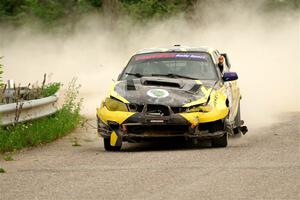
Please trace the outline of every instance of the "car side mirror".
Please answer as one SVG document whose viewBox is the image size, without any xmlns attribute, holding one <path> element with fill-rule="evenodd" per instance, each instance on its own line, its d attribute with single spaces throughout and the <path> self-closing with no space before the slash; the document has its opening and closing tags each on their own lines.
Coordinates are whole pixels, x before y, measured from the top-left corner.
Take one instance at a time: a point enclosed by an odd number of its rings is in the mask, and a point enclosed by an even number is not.
<svg viewBox="0 0 300 200">
<path fill-rule="evenodd" d="M 224 82 L 237 80 L 238 78 L 238 76 L 236 72 L 225 72 L 222 78 Z"/>
</svg>

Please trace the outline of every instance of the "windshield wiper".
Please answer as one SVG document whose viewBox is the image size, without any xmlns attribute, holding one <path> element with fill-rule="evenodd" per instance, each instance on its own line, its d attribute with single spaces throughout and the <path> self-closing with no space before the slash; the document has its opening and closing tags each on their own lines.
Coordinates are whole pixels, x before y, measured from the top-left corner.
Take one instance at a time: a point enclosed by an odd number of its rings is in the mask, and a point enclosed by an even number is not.
<svg viewBox="0 0 300 200">
<path fill-rule="evenodd" d="M 124 74 L 131 75 L 132 75 L 138 78 L 144 77 L 143 76 L 143 75 L 139 73 L 126 73 Z"/>
<path fill-rule="evenodd" d="M 151 74 L 151 76 L 163 76 L 173 78 L 183 78 L 188 79 L 197 80 L 197 78 L 190 77 L 176 74 L 170 73 L 168 74 Z"/>
</svg>

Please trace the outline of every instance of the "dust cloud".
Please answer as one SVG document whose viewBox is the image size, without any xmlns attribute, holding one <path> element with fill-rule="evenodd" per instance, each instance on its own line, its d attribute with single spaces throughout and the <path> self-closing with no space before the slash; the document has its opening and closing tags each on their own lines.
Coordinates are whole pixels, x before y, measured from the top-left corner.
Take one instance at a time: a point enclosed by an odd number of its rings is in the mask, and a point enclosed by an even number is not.
<svg viewBox="0 0 300 200">
<path fill-rule="evenodd" d="M 260 9 L 259 4 L 251 4 L 247 5 L 239 4 L 234 5 L 216 4 L 203 5 L 199 4 L 194 15 L 189 18 L 178 15 L 166 20 L 149 22 L 143 25 L 138 25 L 132 22 L 125 17 L 112 23 L 107 22 L 106 17 L 96 16 L 87 16 L 77 23 L 72 32 L 48 33 L 27 27 L 19 28 L 0 27 L 0 55 L 4 56 L 3 63 L 5 67 L 4 79 L 12 79 L 23 84 L 37 80 L 41 80 L 44 73 L 50 75 L 50 81 L 57 81 L 62 82 L 66 85 L 73 77 L 78 77 L 78 82 L 82 85 L 81 94 L 85 101 L 82 113 L 88 116 L 95 116 L 95 109 L 106 94 L 109 86 L 118 75 L 129 59 L 137 50 L 150 47 L 161 47 L 179 44 L 193 46 L 211 46 L 229 54 L 232 65 L 232 71 L 236 71 L 239 76 L 239 83 L 242 94 L 242 115 L 249 127 L 265 125 L 279 119 L 282 113 L 300 111 L 300 24 L 299 15 L 295 12 L 280 12 L 264 14 Z"/>
</svg>

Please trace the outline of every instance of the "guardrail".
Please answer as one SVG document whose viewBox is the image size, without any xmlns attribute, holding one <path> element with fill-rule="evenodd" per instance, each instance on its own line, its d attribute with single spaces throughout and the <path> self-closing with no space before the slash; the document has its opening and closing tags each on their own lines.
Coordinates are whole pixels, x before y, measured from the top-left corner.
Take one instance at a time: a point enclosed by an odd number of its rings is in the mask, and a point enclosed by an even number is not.
<svg viewBox="0 0 300 200">
<path fill-rule="evenodd" d="M 24 101 L 16 103 L 12 103 L 0 105 L 0 124 L 2 125 L 6 125 L 13 124 L 17 122 L 23 122 L 39 118 L 53 114 L 58 110 L 57 104 L 58 98 L 58 93 L 55 94 L 55 95 L 39 99 Z M 18 120 L 16 120 L 16 111 L 21 102 L 22 104 L 22 108 L 20 108 L 20 112 L 18 118 Z"/>
</svg>

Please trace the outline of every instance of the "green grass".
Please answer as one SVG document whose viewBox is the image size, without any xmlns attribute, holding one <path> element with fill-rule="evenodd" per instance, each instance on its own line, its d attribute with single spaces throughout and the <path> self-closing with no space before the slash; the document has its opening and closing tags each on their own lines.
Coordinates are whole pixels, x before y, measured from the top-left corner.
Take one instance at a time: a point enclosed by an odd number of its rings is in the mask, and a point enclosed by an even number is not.
<svg viewBox="0 0 300 200">
<path fill-rule="evenodd" d="M 2 168 L 0 166 L 0 173 L 5 173 L 6 171 Z"/>
<path fill-rule="evenodd" d="M 0 86 L 4 85 L 3 84 L 2 76 L 3 74 L 3 66 L 0 62 Z M 1 55 L 0 58 L 1 59 L 2 59 Z"/>
<path fill-rule="evenodd" d="M 60 89 L 61 83 L 55 82 L 53 83 L 48 84 L 43 88 L 42 92 L 42 96 L 44 97 L 48 97 L 53 95 Z"/>
<path fill-rule="evenodd" d="M 78 141 L 77 137 L 75 137 L 72 142 L 72 146 L 77 147 L 81 146 L 81 145 Z"/>
<path fill-rule="evenodd" d="M 6 161 L 13 161 L 14 160 L 12 156 L 10 155 L 6 155 L 6 157 L 5 155 L 3 159 Z"/>
<path fill-rule="evenodd" d="M 3 128 L 1 128 L 0 133 L 0 152 L 8 152 L 20 149 L 26 147 L 35 146 L 41 144 L 50 142 L 64 136 L 73 130 L 81 120 L 81 116 L 77 113 L 72 112 L 65 108 L 63 108 L 55 114 L 51 116 L 43 118 L 33 121 Z"/>
<path fill-rule="evenodd" d="M 26 147 L 34 146 L 50 142 L 57 139 L 62 137 L 71 132 L 81 122 L 82 118 L 80 114 L 82 99 L 78 101 L 77 96 L 78 98 L 79 90 L 80 86 L 76 86 L 76 80 L 74 79 L 70 83 L 65 95 L 65 100 L 63 105 L 61 109 L 53 115 L 42 118 L 32 121 L 4 127 L 0 127 L 0 153 L 9 152 L 20 149 Z"/>
</svg>

